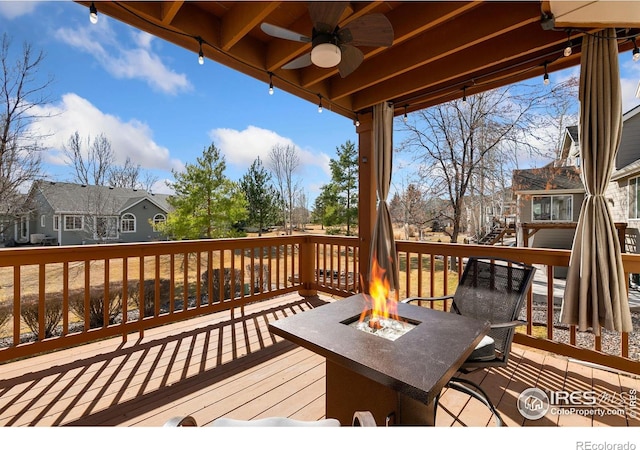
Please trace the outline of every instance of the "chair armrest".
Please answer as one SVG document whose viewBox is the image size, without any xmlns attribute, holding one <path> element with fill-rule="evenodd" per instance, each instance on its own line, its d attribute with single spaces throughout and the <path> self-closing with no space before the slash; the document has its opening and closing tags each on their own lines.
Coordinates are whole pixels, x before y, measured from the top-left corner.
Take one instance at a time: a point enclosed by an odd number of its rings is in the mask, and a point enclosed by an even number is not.
<svg viewBox="0 0 640 450">
<path fill-rule="evenodd" d="M 374 417 L 370 411 L 356 411 L 354 414 L 352 424 L 355 427 L 376 427 L 377 425 L 375 421 Z"/>
<path fill-rule="evenodd" d="M 192 416 L 177 416 L 171 418 L 164 423 L 163 427 L 187 427 L 185 426 L 193 427 L 197 427 L 197 424 L 195 420 Z"/>
<path fill-rule="evenodd" d="M 412 297 L 401 300 L 401 303 L 408 303 L 420 301 L 442 301 L 452 299 L 455 297 L 452 295 L 446 295 L 448 296 L 432 297 Z"/>
<path fill-rule="evenodd" d="M 511 328 L 518 326 L 525 325 L 528 323 L 525 321 L 517 320 L 501 323 L 494 323 L 490 324 L 490 328 L 492 329 Z"/>
</svg>

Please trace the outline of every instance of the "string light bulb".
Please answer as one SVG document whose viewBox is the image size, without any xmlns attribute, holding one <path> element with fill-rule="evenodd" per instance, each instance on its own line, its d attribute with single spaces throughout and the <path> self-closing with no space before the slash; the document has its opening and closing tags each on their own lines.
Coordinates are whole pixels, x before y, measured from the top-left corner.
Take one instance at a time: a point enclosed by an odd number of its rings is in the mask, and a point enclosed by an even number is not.
<svg viewBox="0 0 640 450">
<path fill-rule="evenodd" d="M 408 120 L 407 111 L 407 105 L 405 105 L 404 108 L 404 113 L 403 120 L 406 124 Z"/>
<path fill-rule="evenodd" d="M 462 102 L 465 103 L 467 102 L 466 91 L 466 86 L 463 86 L 463 93 Z"/>
<path fill-rule="evenodd" d="M 564 50 L 564 56 L 567 57 L 571 55 L 572 53 L 571 33 L 571 32 L 570 28 L 567 32 L 567 44 Z"/>
<path fill-rule="evenodd" d="M 201 65 L 205 64 L 204 63 L 204 56 L 202 48 L 202 42 L 203 42 L 201 38 L 198 38 L 199 46 L 198 63 Z"/>
<path fill-rule="evenodd" d="M 94 3 L 95 2 L 92 2 L 89 9 L 90 9 L 90 16 L 89 14 L 90 21 L 92 24 L 96 24 L 98 22 L 98 18 L 97 9 Z"/>
<path fill-rule="evenodd" d="M 273 95 L 274 91 L 274 90 L 272 79 L 272 75 L 273 75 L 270 71 L 269 74 L 269 95 Z"/>
<path fill-rule="evenodd" d="M 318 109 L 318 113 L 322 113 L 323 112 L 322 99 L 321 95 L 319 93 L 318 96 L 319 100 Z"/>
<path fill-rule="evenodd" d="M 547 69 L 547 62 L 545 62 L 544 65 L 544 72 L 543 83 L 546 85 L 548 85 L 550 81 L 549 82 L 549 77 Z"/>
<path fill-rule="evenodd" d="M 637 45 L 636 43 L 636 39 L 634 36 L 633 40 L 634 48 L 632 52 L 632 58 L 634 62 L 637 62 L 639 59 L 640 61 L 640 50 Z"/>
<path fill-rule="evenodd" d="M 360 125 L 360 123 L 358 113 L 356 113 L 356 116 L 354 122 L 355 127 L 359 127 Z"/>
</svg>

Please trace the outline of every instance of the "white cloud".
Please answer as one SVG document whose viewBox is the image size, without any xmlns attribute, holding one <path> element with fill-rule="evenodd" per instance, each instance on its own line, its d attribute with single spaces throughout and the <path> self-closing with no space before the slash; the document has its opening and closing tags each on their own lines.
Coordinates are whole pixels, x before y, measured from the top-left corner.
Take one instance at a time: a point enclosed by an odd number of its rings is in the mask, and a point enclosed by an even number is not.
<svg viewBox="0 0 640 450">
<path fill-rule="evenodd" d="M 116 116 L 102 112 L 87 100 L 75 94 L 64 94 L 60 103 L 35 108 L 34 114 L 43 118 L 34 123 L 30 131 L 39 136 L 45 136 L 41 143 L 47 148 L 52 149 L 45 157 L 45 162 L 54 165 L 65 165 L 64 159 L 61 153 L 62 149 L 67 143 L 70 136 L 77 131 L 83 139 L 96 137 L 102 132 L 110 142 L 116 158 L 116 163 L 122 164 L 129 156 L 134 164 L 138 164 L 145 169 L 155 169 L 168 171 L 172 169 L 181 170 L 184 166 L 179 160 L 171 159 L 168 149 L 159 145 L 154 142 L 150 128 L 144 123 L 134 119 L 127 122 Z"/>
<path fill-rule="evenodd" d="M 66 28 L 60 28 L 54 33 L 57 39 L 81 51 L 92 55 L 105 70 L 113 76 L 119 79 L 139 79 L 145 81 L 153 90 L 172 95 L 191 90 L 192 86 L 184 73 L 177 73 L 165 65 L 161 59 L 152 49 L 152 43 L 155 38 L 146 32 L 138 32 L 132 33 L 133 44 L 129 47 L 118 41 L 118 38 L 111 28 L 108 20 L 100 20 L 97 24 L 84 26 L 76 29 Z"/>
<path fill-rule="evenodd" d="M 307 150 L 299 147 L 289 138 L 281 136 L 273 131 L 249 125 L 242 131 L 226 128 L 215 129 L 209 132 L 209 136 L 224 156 L 227 163 L 242 169 L 248 168 L 258 156 L 267 166 L 270 149 L 275 145 L 292 146 L 297 148 L 300 159 L 300 172 L 312 174 L 320 168 L 325 174 L 329 174 L 329 162 L 330 158 L 326 153 Z"/>
<path fill-rule="evenodd" d="M 163 179 L 155 182 L 151 187 L 151 192 L 159 194 L 174 194 L 174 193 L 173 189 L 166 183 L 171 183 L 175 180 Z"/>
<path fill-rule="evenodd" d="M 0 16 L 10 20 L 14 19 L 18 17 L 32 13 L 38 6 L 39 2 L 33 1 L 0 1 Z"/>
</svg>

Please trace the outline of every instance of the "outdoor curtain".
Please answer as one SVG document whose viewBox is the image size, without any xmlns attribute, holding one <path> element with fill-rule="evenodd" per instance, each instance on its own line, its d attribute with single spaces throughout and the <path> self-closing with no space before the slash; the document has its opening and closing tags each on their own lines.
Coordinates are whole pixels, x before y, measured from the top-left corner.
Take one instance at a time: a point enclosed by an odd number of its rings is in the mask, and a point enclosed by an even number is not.
<svg viewBox="0 0 640 450">
<path fill-rule="evenodd" d="M 372 262 L 368 270 L 371 276 L 371 267 L 375 258 L 381 269 L 385 270 L 389 283 L 391 291 L 395 291 L 397 300 L 399 287 L 397 257 L 391 218 L 387 203 L 387 197 L 390 189 L 392 169 L 393 140 L 392 138 L 394 105 L 385 102 L 374 106 L 373 113 L 373 154 L 376 188 L 378 200 L 377 213 L 371 245 Z"/>
<path fill-rule="evenodd" d="M 626 278 L 623 270 L 620 245 L 611 213 L 604 195 L 613 169 L 622 131 L 622 113 L 617 44 L 615 30 L 607 29 L 592 35 L 585 35 L 582 42 L 581 69 L 579 93 L 580 105 L 580 140 L 582 163 L 582 179 L 586 191 L 577 226 L 570 261 L 561 313 L 561 322 L 578 326 L 578 331 L 585 331 L 590 327 L 599 336 L 600 326 L 612 330 L 630 332 L 632 328 L 628 299 Z"/>
</svg>

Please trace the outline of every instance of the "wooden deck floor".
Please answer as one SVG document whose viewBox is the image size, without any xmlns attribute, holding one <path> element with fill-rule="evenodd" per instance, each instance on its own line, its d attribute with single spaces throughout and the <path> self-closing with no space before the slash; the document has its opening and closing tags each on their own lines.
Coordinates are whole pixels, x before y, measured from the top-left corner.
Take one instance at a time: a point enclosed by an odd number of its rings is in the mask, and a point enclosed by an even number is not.
<svg viewBox="0 0 640 450">
<path fill-rule="evenodd" d="M 172 416 L 192 415 L 202 426 L 222 415 L 243 420 L 278 415 L 313 421 L 325 417 L 324 358 L 270 334 L 267 330 L 267 322 L 300 312 L 315 306 L 294 294 L 247 306 L 243 317 L 236 309 L 234 317 L 227 311 L 147 331 L 142 339 L 133 334 L 125 344 L 118 338 L 0 365 L 0 426 L 160 426 Z M 640 389 L 640 379 L 590 367 L 557 356 L 515 345 L 510 364 L 504 369 L 479 372 L 472 376 L 489 392 L 509 426 L 537 425 L 552 426 L 640 426 L 639 407 L 625 409 L 625 415 L 585 417 L 578 415 L 560 415 L 527 422 L 516 409 L 516 398 L 527 387 L 557 390 L 596 390 L 599 394 L 598 405 L 614 408 L 622 393 Z M 493 421 L 485 408 L 456 391 L 448 390 L 443 393 L 437 419 L 438 426 L 493 426 Z"/>
</svg>

